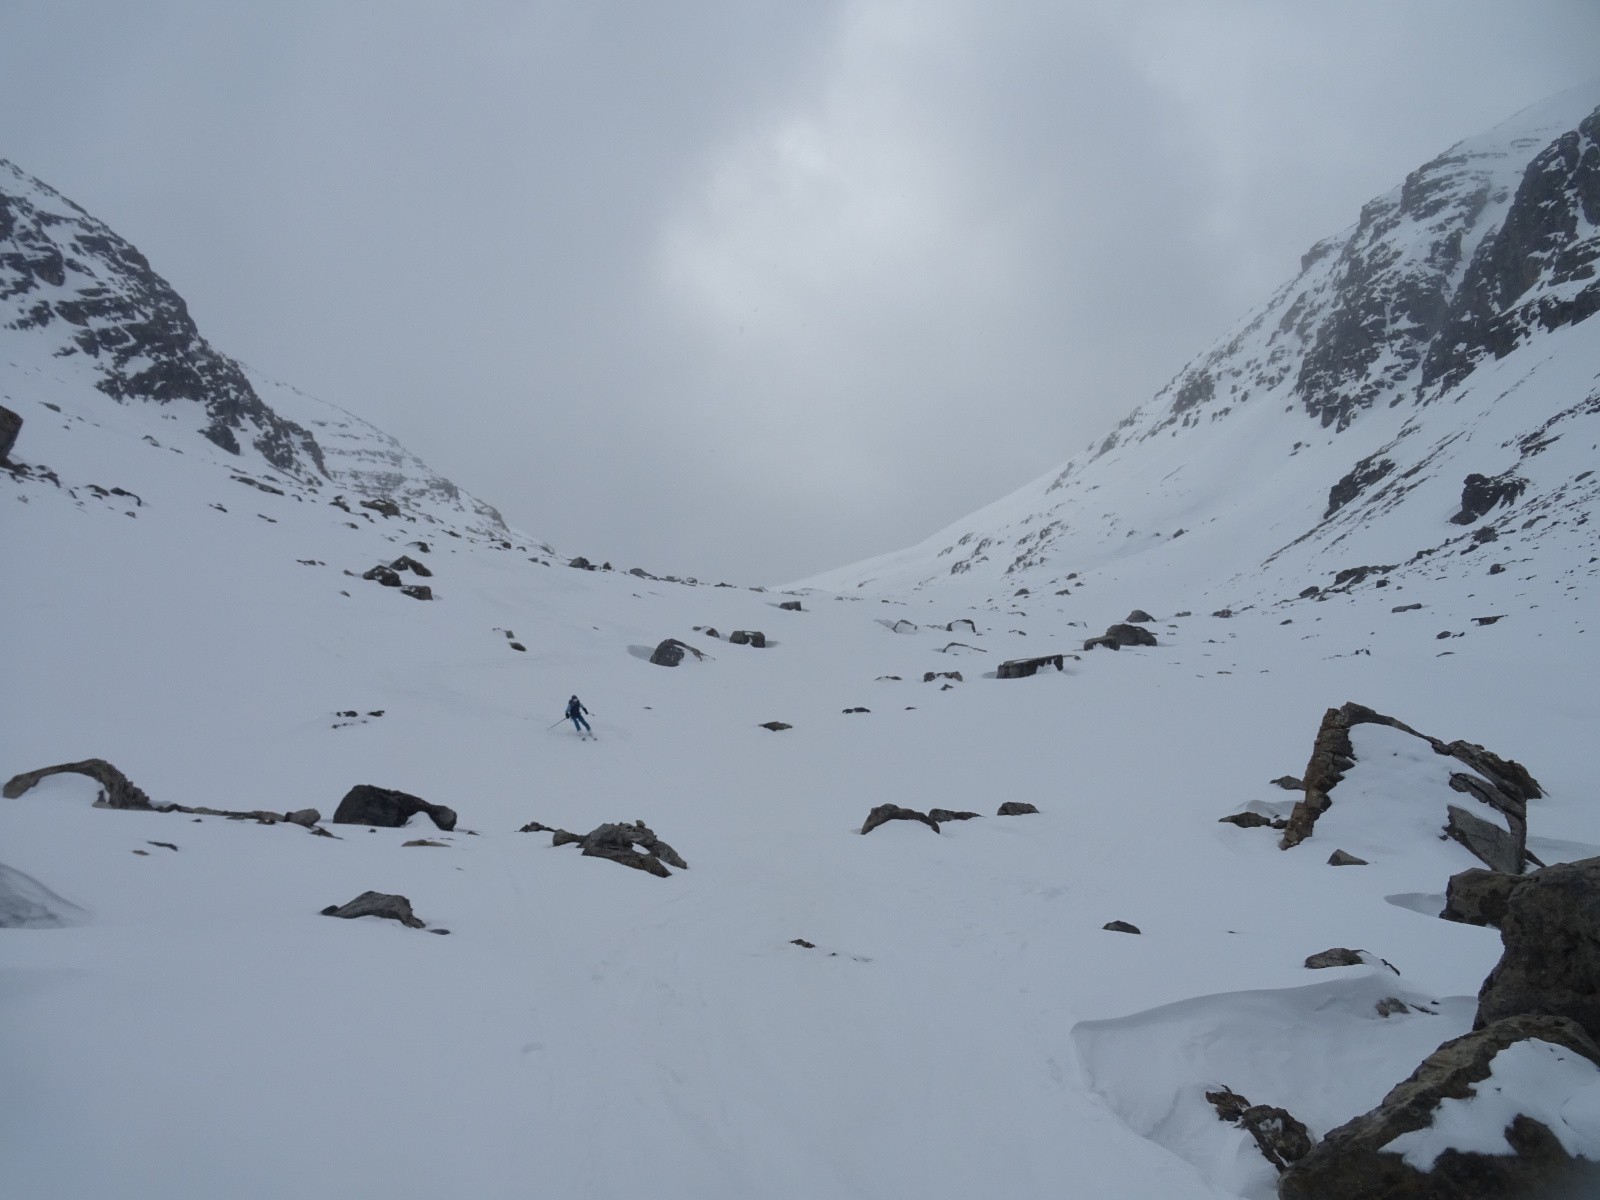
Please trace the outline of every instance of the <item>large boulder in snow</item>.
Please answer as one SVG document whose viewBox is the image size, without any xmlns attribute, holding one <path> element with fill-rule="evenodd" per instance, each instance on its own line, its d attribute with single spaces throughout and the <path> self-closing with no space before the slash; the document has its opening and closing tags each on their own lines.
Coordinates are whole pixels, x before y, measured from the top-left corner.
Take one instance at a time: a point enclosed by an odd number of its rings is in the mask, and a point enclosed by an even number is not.
<svg viewBox="0 0 1600 1200">
<path fill-rule="evenodd" d="M 23 422 L 20 415 L 6 407 L 0 405 L 0 464 L 5 464 L 16 441 Z"/>
<path fill-rule="evenodd" d="M 1140 625 L 1129 623 L 1120 623 L 1109 626 L 1104 635 L 1086 640 L 1083 647 L 1086 651 L 1101 647 L 1112 649 L 1119 649 L 1126 646 L 1157 646 L 1158 642 L 1154 634 Z"/>
<path fill-rule="evenodd" d="M 432 804 L 417 797 L 397 790 L 370 785 L 356 785 L 342 799 L 332 819 L 332 823 L 353 824 L 386 827 L 402 827 L 417 813 L 424 813 L 443 831 L 452 831 L 456 826 L 457 814 L 448 807 Z"/>
<path fill-rule="evenodd" d="M 1575 1022 L 1559 1017 L 1517 1016 L 1444 1043 L 1374 1109 L 1333 1130 L 1280 1177 L 1280 1200 L 1327 1200 L 1362 1197 L 1386 1200 L 1502 1200 L 1537 1197 L 1553 1200 L 1600 1194 L 1600 1131 L 1581 1116 L 1595 1107 L 1579 1099 L 1572 1124 L 1562 1119 L 1562 1109 L 1574 1096 L 1600 1087 L 1600 1048 Z"/>
<path fill-rule="evenodd" d="M 1453 876 L 1448 880 L 1445 906 L 1440 918 L 1468 924 L 1499 927 L 1507 911 L 1511 892 L 1517 885 L 1532 877 L 1472 867 Z"/>
<path fill-rule="evenodd" d="M 660 642 L 653 651 L 649 660 L 652 664 L 670 667 L 676 667 L 683 661 L 686 653 L 691 654 L 697 659 L 704 659 L 704 654 L 695 648 L 675 638 L 667 638 Z"/>
<path fill-rule="evenodd" d="M 1551 866 L 1521 879 L 1509 894 L 1500 926 L 1504 949 L 1502 957 L 1480 988 L 1477 1028 L 1517 1014 L 1557 1015 L 1575 1020 L 1591 1037 L 1600 1040 L 1600 857 Z"/>
<path fill-rule="evenodd" d="M 1064 655 L 1056 654 L 1029 658 L 1010 660 L 1001 663 L 997 670 L 997 678 L 1004 679 L 1031 677 L 1046 666 L 1053 666 L 1059 671 L 1064 670 Z M 928 673 L 924 678 L 928 682 L 935 673 Z M 959 674 L 954 674 L 955 678 L 960 679 Z"/>
<path fill-rule="evenodd" d="M 321 915 L 352 919 L 364 916 L 371 916 L 396 920 L 410 928 L 425 928 L 425 923 L 415 916 L 409 901 L 405 896 L 367 891 L 342 906 L 330 905 L 321 910 Z"/>
<path fill-rule="evenodd" d="M 14 799 L 20 797 L 43 779 L 60 773 L 74 773 L 88 776 L 101 785 L 101 790 L 95 802 L 97 806 L 124 809 L 150 810 L 152 806 L 148 796 L 136 786 L 116 767 L 103 759 L 94 758 L 77 762 L 61 764 L 23 773 L 13 777 L 4 785 L 3 796 Z"/>
</svg>

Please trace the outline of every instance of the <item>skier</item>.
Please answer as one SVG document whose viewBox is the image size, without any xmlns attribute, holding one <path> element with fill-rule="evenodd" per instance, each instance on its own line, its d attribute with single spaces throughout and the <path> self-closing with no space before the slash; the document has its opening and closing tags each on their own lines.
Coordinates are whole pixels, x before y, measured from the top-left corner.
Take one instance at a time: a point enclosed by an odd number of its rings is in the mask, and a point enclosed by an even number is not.
<svg viewBox="0 0 1600 1200">
<path fill-rule="evenodd" d="M 565 717 L 573 722 L 575 730 L 582 736 L 586 733 L 592 737 L 593 731 L 585 717 L 588 711 L 575 694 L 569 698 L 565 712 Z"/>
</svg>

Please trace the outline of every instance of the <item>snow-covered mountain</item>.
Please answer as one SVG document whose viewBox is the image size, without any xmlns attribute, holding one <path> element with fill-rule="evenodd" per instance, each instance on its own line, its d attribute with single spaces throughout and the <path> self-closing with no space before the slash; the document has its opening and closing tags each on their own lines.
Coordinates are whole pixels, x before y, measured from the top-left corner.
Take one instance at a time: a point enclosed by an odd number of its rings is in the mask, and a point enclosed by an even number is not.
<svg viewBox="0 0 1600 1200">
<path fill-rule="evenodd" d="M 1600 336 L 1585 322 L 1600 306 L 1600 85 L 1562 94 L 1451 148 L 1363 207 L 1356 224 L 1308 250 L 1296 277 L 1106 436 L 1050 474 L 912 548 L 808 581 L 819 588 L 916 588 L 966 573 L 995 596 L 1141 581 L 1152 601 L 1163 606 L 1247 608 L 1334 590 L 1480 576 L 1495 562 L 1510 576 L 1488 588 L 1497 604 L 1536 566 L 1581 591 L 1592 576 L 1600 531 L 1587 520 L 1600 493 L 1593 448 L 1600 436 Z"/>
<path fill-rule="evenodd" d="M 41 183 L 0 171 L 0 407 L 22 418 L 8 462 L 0 426 L 0 1156 L 8 1195 L 244 1198 L 1093 1196 L 1107 1200 L 1431 1195 L 1591 1195 L 1600 1154 L 1599 931 L 1600 845 L 1587 745 L 1600 715 L 1591 572 L 1599 337 L 1593 320 L 1597 94 L 1562 97 L 1432 162 L 1309 257 L 1302 275 L 1100 446 L 929 543 L 794 592 L 672 584 L 636 572 L 572 569 L 349 413 L 262 379 L 210 348 L 136 250 Z M 369 892 L 407 897 L 413 923 L 323 915 Z M 345 806 L 421 799 L 434 812 L 399 828 Z M 559 719 L 573 691 L 592 709 L 593 742 Z M 1111 621 L 1117 652 L 1083 646 Z"/>
<path fill-rule="evenodd" d="M 457 523 L 485 538 L 510 538 L 499 513 L 442 478 L 387 435 L 341 409 L 264 378 L 213 348 L 197 329 L 183 301 L 138 250 L 76 204 L 6 160 L 0 159 L 0 323 L 12 386 L 49 390 L 81 391 L 85 383 L 127 407 L 155 406 L 176 428 L 175 436 L 191 443 L 195 433 L 227 454 L 238 471 L 310 499 L 323 491 L 394 503 L 426 523 Z"/>
</svg>

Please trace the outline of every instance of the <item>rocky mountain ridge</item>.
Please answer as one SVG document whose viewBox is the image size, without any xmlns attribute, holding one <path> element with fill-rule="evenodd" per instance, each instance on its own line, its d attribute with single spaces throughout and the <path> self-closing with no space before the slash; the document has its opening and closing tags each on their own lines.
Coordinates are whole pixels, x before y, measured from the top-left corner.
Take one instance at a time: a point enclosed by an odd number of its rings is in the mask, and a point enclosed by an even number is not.
<svg viewBox="0 0 1600 1200">
<path fill-rule="evenodd" d="M 13 357 L 13 370 L 81 377 L 122 406 L 153 405 L 231 457 L 240 472 L 260 474 L 269 486 L 312 496 L 326 490 L 363 499 L 388 501 L 427 523 L 458 525 L 472 535 L 506 541 L 513 537 L 496 509 L 463 492 L 386 434 L 341 409 L 266 378 L 216 350 L 198 330 L 185 303 L 133 245 L 56 190 L 0 158 L 0 351 Z M 18 409 L 29 407 L 21 396 L 12 399 Z"/>
<path fill-rule="evenodd" d="M 1600 84 L 1560 95 L 1453 147 L 1365 206 L 1353 227 L 1312 247 L 1297 276 L 1101 440 L 1048 475 L 910 549 L 805 582 L 829 590 L 921 589 L 962 574 L 995 597 L 1024 588 L 1074 591 L 1095 579 L 1208 575 L 1209 600 L 1236 608 L 1295 599 L 1307 588 L 1345 587 L 1339 572 L 1362 569 L 1373 580 L 1481 569 L 1459 557 L 1503 537 L 1494 559 L 1545 561 L 1551 570 L 1570 571 L 1600 549 L 1586 516 L 1600 496 L 1600 480 L 1582 466 L 1600 414 L 1600 339 L 1585 321 L 1600 307 Z M 1467 494 L 1487 487 L 1494 503 L 1475 512 Z"/>
</svg>

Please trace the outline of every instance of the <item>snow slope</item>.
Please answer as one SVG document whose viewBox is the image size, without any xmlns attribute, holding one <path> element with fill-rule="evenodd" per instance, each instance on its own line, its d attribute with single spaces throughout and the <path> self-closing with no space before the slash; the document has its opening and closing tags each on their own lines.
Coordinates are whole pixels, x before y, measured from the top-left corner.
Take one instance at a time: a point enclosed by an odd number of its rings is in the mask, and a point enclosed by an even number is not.
<svg viewBox="0 0 1600 1200">
<path fill-rule="evenodd" d="M 1439 1043 L 1469 1028 L 1481 980 L 1501 951 L 1495 931 L 1438 920 L 1449 874 L 1475 861 L 1399 807 L 1362 822 L 1341 797 L 1316 834 L 1293 850 L 1217 818 L 1247 807 L 1273 816 L 1294 796 L 1266 782 L 1301 771 L 1324 708 L 1355 699 L 1441 738 L 1465 737 L 1527 764 L 1548 794 L 1529 806 L 1530 848 L 1548 863 L 1600 854 L 1586 744 L 1600 716 L 1578 472 L 1589 433 L 1550 445 L 1520 464 L 1534 479 L 1518 505 L 1569 487 L 1562 526 L 1539 542 L 1451 546 L 1449 571 L 1425 561 L 1299 600 L 1290 583 L 1453 534 L 1443 482 L 1372 510 L 1333 559 L 1338 526 L 1252 570 L 1312 511 L 1298 503 L 1267 422 L 1236 417 L 1146 439 L 1140 462 L 1187 473 L 1184 537 L 1126 507 L 1150 496 L 1152 518 L 1179 502 L 1154 469 L 1125 481 L 1089 464 L 1071 493 L 1080 506 L 1097 480 L 1118 523 L 1076 541 L 1079 579 L 1063 560 L 1005 573 L 998 554 L 953 575 L 920 553 L 840 575 L 842 595 L 689 585 L 571 568 L 401 467 L 397 516 L 346 501 L 339 470 L 380 476 L 387 452 L 352 421 L 258 385 L 324 453 L 323 475 L 235 454 L 170 404 L 117 403 L 84 355 L 56 357 L 36 330 L 0 330 L 0 402 L 26 419 L 12 458 L 29 470 L 0 474 L 0 776 L 96 755 L 114 762 L 158 803 L 328 815 L 358 782 L 395 786 L 461 813 L 453 834 L 418 819 L 408 829 L 304 828 L 93 807 L 89 780 L 57 775 L 0 807 L 0 1156 L 10 1194 L 31 1197 L 1060 1197 L 1272 1196 L 1275 1174 L 1236 1128 L 1220 1123 L 1202 1096 L 1227 1084 L 1256 1103 L 1283 1105 L 1318 1135 L 1374 1104 Z M 1443 480 L 1525 426 L 1579 401 L 1600 370 L 1592 332 L 1575 323 L 1478 370 L 1428 413 L 1404 453 L 1426 457 L 1448 426 L 1432 412 L 1473 413 L 1441 451 Z M 604 821 L 643 820 L 689 861 L 668 879 L 517 831 L 530 820 L 583 833 Z M 1408 797 L 1431 785 L 1439 765 L 1385 732 L 1362 729 L 1348 798 Z M 445 937 L 374 919 L 318 915 L 368 889 L 408 896 Z M 1080 652 L 1085 636 L 1142 606 L 1158 646 Z M 360 578 L 406 552 L 427 563 L 432 602 Z M 857 831 L 873 806 L 975 810 L 981 818 Z M 1027 527 L 1046 482 L 974 518 L 974 528 Z M 1001 681 L 999 661 L 1064 652 L 1064 670 Z M 569 693 L 586 700 L 600 739 L 584 743 L 557 721 Z M 1306 970 L 1306 956 L 1341 945 L 1368 952 L 1366 966 Z M 651 665 L 649 651 L 674 635 L 705 652 L 674 669 Z M 762 630 L 764 650 L 725 641 L 736 629 Z M 1333 868 L 1330 851 L 1357 850 L 1369 865 Z M 1350 425 L 1409 419 L 1380 405 Z"/>
</svg>

